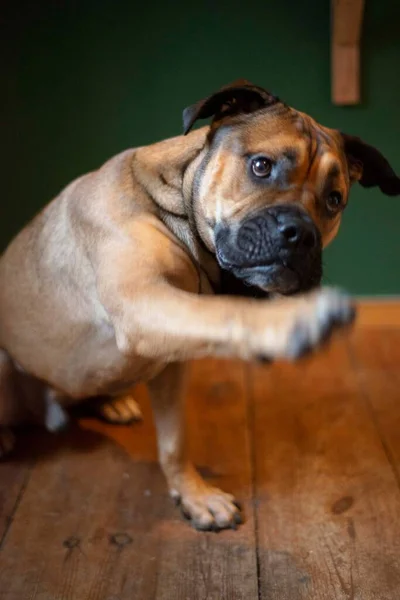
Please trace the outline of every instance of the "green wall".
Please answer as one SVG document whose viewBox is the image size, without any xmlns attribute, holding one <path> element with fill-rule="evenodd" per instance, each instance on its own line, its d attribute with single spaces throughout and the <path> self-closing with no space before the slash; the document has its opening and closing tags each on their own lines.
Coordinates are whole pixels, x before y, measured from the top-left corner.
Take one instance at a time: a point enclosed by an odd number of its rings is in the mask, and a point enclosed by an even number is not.
<svg viewBox="0 0 400 600">
<path fill-rule="evenodd" d="M 110 156 L 128 147 L 144 144 L 181 132 L 181 108 L 231 80 L 244 77 L 270 89 L 290 104 L 311 114 L 323 123 L 359 135 L 380 148 L 400 173 L 400 40 L 399 35 L 400 3 L 388 0 L 367 0 L 362 49 L 363 65 L 363 103 L 360 107 L 336 108 L 330 103 L 329 2 L 297 0 L 275 2 L 245 1 L 152 1 L 146 3 L 81 0 L 77 2 L 2 3 L 0 47 L 3 56 L 1 107 L 1 146 L 2 210 L 0 224 L 0 243 L 2 248 L 22 225 L 72 178 L 98 166 Z M 327 280 L 358 294 L 400 294 L 400 198 L 386 198 L 377 191 L 357 189 L 353 193 L 339 236 L 325 255 Z"/>
</svg>

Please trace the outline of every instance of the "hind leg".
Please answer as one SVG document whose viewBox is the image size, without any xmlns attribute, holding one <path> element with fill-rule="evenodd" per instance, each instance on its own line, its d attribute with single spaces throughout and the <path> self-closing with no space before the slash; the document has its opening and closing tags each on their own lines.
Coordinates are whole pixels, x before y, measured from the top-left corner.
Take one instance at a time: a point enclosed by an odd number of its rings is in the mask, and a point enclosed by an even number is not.
<svg viewBox="0 0 400 600">
<path fill-rule="evenodd" d="M 33 422 L 44 426 L 50 431 L 55 432 L 64 429 L 68 423 L 68 415 L 62 407 L 63 396 L 37 379 L 27 373 L 11 359 L 5 351 L 0 349 L 0 428 L 16 425 L 26 422 Z M 3 448 L 10 447 L 10 436 L 8 432 L 4 436 Z"/>
</svg>

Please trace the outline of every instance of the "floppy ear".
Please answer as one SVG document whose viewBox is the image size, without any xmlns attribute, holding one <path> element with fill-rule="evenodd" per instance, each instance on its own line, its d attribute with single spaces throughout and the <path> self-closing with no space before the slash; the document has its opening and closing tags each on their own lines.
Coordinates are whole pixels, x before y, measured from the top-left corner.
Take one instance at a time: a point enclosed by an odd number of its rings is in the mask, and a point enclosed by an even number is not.
<svg viewBox="0 0 400 600">
<path fill-rule="evenodd" d="M 245 80 L 238 80 L 231 84 L 222 88 L 215 93 L 191 106 L 187 107 L 183 112 L 183 118 L 184 136 L 188 133 L 197 119 L 204 119 L 213 116 L 218 120 L 225 116 L 242 113 L 249 113 L 259 109 L 279 102 L 279 99 L 260 87 L 256 86 Z"/>
<path fill-rule="evenodd" d="M 364 187 L 373 187 L 378 186 L 382 192 L 389 196 L 400 195 L 400 179 L 395 173 L 389 163 L 381 153 L 375 148 L 363 142 L 360 138 L 341 133 L 343 139 L 345 152 L 347 157 L 351 179 L 356 180 Z"/>
</svg>

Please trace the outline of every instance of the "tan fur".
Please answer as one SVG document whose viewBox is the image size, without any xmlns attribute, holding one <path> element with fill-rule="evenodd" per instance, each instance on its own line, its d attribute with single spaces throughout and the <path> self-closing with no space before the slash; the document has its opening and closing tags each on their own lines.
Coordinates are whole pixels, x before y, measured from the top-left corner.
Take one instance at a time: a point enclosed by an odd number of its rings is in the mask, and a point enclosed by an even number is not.
<svg viewBox="0 0 400 600">
<path fill-rule="evenodd" d="M 212 285 L 218 283 L 220 271 L 214 256 L 213 224 L 222 217 L 234 221 L 268 203 L 293 201 L 294 196 L 312 216 L 327 244 L 339 227 L 340 215 L 333 220 L 323 219 L 317 205 L 327 168 L 334 162 L 340 169 L 337 184 L 347 198 L 349 179 L 344 156 L 335 133 L 324 129 L 323 150 L 310 172 L 301 120 L 307 118 L 295 114 L 279 117 L 263 112 L 237 123 L 214 151 L 201 179 L 197 204 L 191 210 L 191 188 L 207 150 L 209 127 L 179 137 L 117 155 L 96 171 L 80 177 L 59 194 L 12 242 L 0 261 L 0 424 L 8 424 L 21 418 L 22 406 L 38 400 L 20 396 L 18 378 L 26 377 L 55 393 L 64 406 L 94 395 L 122 395 L 138 381 L 149 381 L 157 426 L 161 461 L 172 493 L 181 498 L 183 508 L 200 528 L 233 526 L 240 518 L 232 497 L 205 484 L 191 464 L 185 450 L 181 404 L 182 362 L 201 356 L 232 356 L 250 360 L 258 356 L 285 357 L 297 325 L 306 328 L 312 346 L 320 341 L 321 317 L 338 308 L 343 299 L 328 291 L 267 302 L 212 295 Z M 292 193 L 260 192 L 247 179 L 240 155 L 247 150 L 277 153 L 284 147 L 294 148 L 302 159 L 294 173 Z M 193 230 L 193 218 L 203 241 L 199 241 Z M 27 375 L 23 375 L 16 369 L 17 363 Z M 308 127 L 318 127 L 309 121 Z"/>
</svg>

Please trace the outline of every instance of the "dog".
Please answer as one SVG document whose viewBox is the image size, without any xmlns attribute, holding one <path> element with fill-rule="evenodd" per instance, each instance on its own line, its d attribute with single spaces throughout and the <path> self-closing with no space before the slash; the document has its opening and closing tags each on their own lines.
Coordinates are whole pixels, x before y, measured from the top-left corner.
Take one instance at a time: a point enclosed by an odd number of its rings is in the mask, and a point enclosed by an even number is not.
<svg viewBox="0 0 400 600">
<path fill-rule="evenodd" d="M 322 274 L 322 251 L 336 236 L 352 183 L 358 182 L 365 187 L 377 186 L 385 195 L 400 195 L 400 180 L 380 152 L 360 139 L 319 125 L 309 116 L 293 109 L 263 88 L 241 79 L 187 108 L 183 113 L 184 135 L 123 152 L 105 163 L 100 169 L 74 180 L 17 235 L 0 259 L 0 435 L 3 453 L 13 445 L 10 426 L 34 414 L 53 431 L 66 424 L 66 407 L 92 397 L 106 397 L 130 410 L 124 399 L 138 380 L 148 383 L 156 425 L 160 462 L 172 495 L 195 527 L 204 530 L 235 527 L 241 520 L 240 510 L 233 496 L 207 484 L 192 465 L 186 453 L 182 394 L 186 361 L 200 357 L 237 357 L 244 360 L 295 359 L 320 346 L 335 330 L 351 323 L 355 310 L 351 299 L 332 288 L 319 288 Z M 196 120 L 211 118 L 211 124 L 192 130 Z"/>
</svg>

